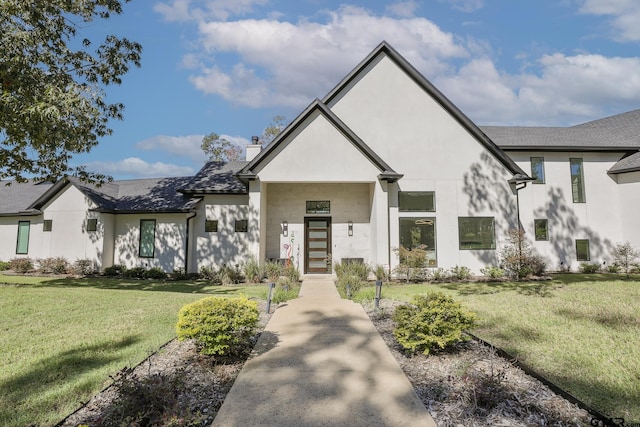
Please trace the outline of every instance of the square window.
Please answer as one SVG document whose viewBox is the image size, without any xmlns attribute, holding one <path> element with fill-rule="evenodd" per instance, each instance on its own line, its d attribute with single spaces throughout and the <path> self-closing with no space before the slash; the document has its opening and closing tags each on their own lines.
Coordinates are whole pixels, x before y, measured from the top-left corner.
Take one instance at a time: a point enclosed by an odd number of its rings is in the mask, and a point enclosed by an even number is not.
<svg viewBox="0 0 640 427">
<path fill-rule="evenodd" d="M 495 242 L 494 221 L 494 217 L 458 217 L 459 229 L 459 248 L 462 250 L 487 249 L 495 249 Z"/>
<path fill-rule="evenodd" d="M 153 258 L 155 250 L 155 234 L 156 220 L 140 220 L 140 231 L 139 252 L 139 256 L 143 258 Z"/>
<path fill-rule="evenodd" d="M 577 260 L 580 261 L 590 261 L 589 239 L 579 239 L 577 240 L 576 241 L 576 246 Z"/>
<path fill-rule="evenodd" d="M 436 240 L 435 223 L 435 218 L 403 217 L 399 219 L 400 243 L 401 247 L 409 250 L 420 249 L 426 251 L 425 267 L 433 267 L 437 266 Z M 405 264 L 408 262 L 400 255 L 400 264 Z"/>
<path fill-rule="evenodd" d="M 535 241 L 549 241 L 548 230 L 548 219 L 534 219 Z"/>
<path fill-rule="evenodd" d="M 16 249 L 16 254 L 27 254 L 28 252 L 29 237 L 30 231 L 30 221 L 19 221 L 18 224 L 17 242 Z"/>
<path fill-rule="evenodd" d="M 205 232 L 218 232 L 218 220 L 205 220 Z"/>
<path fill-rule="evenodd" d="M 87 221 L 86 230 L 90 232 L 94 232 L 97 231 L 97 219 L 88 219 Z"/>
<path fill-rule="evenodd" d="M 414 212 L 418 211 L 431 212 L 435 211 L 435 192 L 399 192 L 398 196 L 399 210 L 401 212 Z"/>
<path fill-rule="evenodd" d="M 545 182 L 544 157 L 530 157 L 531 165 L 531 175 L 534 179 L 533 184 L 544 184 Z"/>
<path fill-rule="evenodd" d="M 330 214 L 330 201 L 306 201 L 306 214 Z"/>
<path fill-rule="evenodd" d="M 52 220 L 48 219 L 49 220 L 43 220 L 43 231 L 48 232 L 52 231 Z"/>
<path fill-rule="evenodd" d="M 248 232 L 248 220 L 244 219 L 240 220 L 236 220 L 235 223 L 235 232 Z"/>
</svg>

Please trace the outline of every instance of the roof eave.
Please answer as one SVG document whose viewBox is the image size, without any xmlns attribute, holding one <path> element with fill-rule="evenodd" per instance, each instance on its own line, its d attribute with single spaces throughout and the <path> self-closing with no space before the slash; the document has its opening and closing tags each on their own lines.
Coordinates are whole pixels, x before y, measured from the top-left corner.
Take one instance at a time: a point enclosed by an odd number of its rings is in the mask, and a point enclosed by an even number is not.
<svg viewBox="0 0 640 427">
<path fill-rule="evenodd" d="M 640 147 L 636 146 L 609 147 L 601 146 L 595 147 L 591 146 L 499 146 L 504 151 L 531 151 L 540 152 L 544 151 L 561 152 L 573 151 L 596 152 L 621 152 L 636 151 L 640 150 Z"/>
</svg>

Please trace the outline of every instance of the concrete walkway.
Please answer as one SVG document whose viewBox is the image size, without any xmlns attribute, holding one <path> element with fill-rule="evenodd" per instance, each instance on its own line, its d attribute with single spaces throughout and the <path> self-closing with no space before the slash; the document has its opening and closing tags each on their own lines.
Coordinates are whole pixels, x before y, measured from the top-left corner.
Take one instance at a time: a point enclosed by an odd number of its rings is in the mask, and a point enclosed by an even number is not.
<svg viewBox="0 0 640 427">
<path fill-rule="evenodd" d="M 255 348 L 253 357 L 245 364 L 214 421 L 212 426 L 390 426 L 432 426 L 436 425 L 370 320 L 360 305 L 340 298 L 332 280 L 319 280 L 314 278 L 303 281 L 300 297 L 278 308 L 269 321 Z"/>
</svg>

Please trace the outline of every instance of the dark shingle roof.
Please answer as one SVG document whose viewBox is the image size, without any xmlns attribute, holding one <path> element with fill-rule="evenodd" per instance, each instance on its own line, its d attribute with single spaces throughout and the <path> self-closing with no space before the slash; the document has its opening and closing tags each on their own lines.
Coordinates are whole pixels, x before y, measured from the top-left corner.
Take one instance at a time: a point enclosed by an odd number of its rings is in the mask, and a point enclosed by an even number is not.
<svg viewBox="0 0 640 427">
<path fill-rule="evenodd" d="M 504 150 L 533 150 L 537 149 L 562 151 L 581 150 L 591 151 L 624 150 L 640 149 L 640 134 L 626 129 L 601 127 L 532 127 L 500 126 L 485 126 L 480 129 Z"/>
<path fill-rule="evenodd" d="M 205 194 L 218 193 L 247 194 L 247 187 L 236 177 L 236 173 L 244 168 L 250 162 L 242 161 L 233 161 L 225 163 L 212 161 L 205 164 L 201 170 L 187 183 L 179 190 L 186 194 Z"/>
<path fill-rule="evenodd" d="M 198 201 L 178 191 L 190 181 L 192 177 L 178 177 L 176 178 L 161 178 L 117 181 L 113 184 L 118 188 L 116 197 L 108 191 L 104 193 L 101 192 L 102 188 L 90 189 L 91 195 L 86 189 L 82 190 L 104 210 L 123 213 L 124 212 L 180 212 L 190 210 Z"/>
<path fill-rule="evenodd" d="M 35 182 L 20 183 L 13 181 L 0 181 L 0 215 L 38 214 L 38 212 L 28 208 L 31 204 L 53 186 L 52 182 L 33 183 Z"/>
<path fill-rule="evenodd" d="M 640 152 L 637 152 L 622 159 L 615 164 L 609 171 L 609 173 L 615 174 L 627 172 L 640 171 Z"/>
</svg>

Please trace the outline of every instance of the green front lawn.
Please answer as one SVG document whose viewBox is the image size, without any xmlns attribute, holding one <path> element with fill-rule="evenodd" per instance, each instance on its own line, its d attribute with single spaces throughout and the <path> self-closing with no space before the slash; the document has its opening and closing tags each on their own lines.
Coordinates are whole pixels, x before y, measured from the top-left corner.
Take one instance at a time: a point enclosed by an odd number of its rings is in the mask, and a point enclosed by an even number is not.
<svg viewBox="0 0 640 427">
<path fill-rule="evenodd" d="M 628 281 L 608 275 L 589 275 L 570 274 L 556 276 L 550 282 L 459 283 L 407 285 L 384 285 L 383 298 L 409 301 L 413 295 L 430 290 L 444 291 L 478 314 L 480 324 L 473 332 L 480 337 L 515 356 L 522 362 L 586 403 L 610 416 L 623 417 L 628 421 L 640 421 L 640 276 Z M 363 290 L 368 296 L 374 295 L 371 288 Z"/>
<path fill-rule="evenodd" d="M 109 383 L 109 376 L 126 366 L 134 366 L 175 336 L 175 326 L 178 310 L 184 305 L 208 295 L 234 296 L 240 294 L 260 298 L 266 294 L 266 286 L 213 286 L 203 282 L 171 282 L 137 281 L 103 278 L 77 279 L 57 279 L 21 276 L 4 276 L 0 273 L 0 283 L 13 283 L 0 285 L 0 350 L 0 426 L 52 425 L 63 418 Z"/>
</svg>

